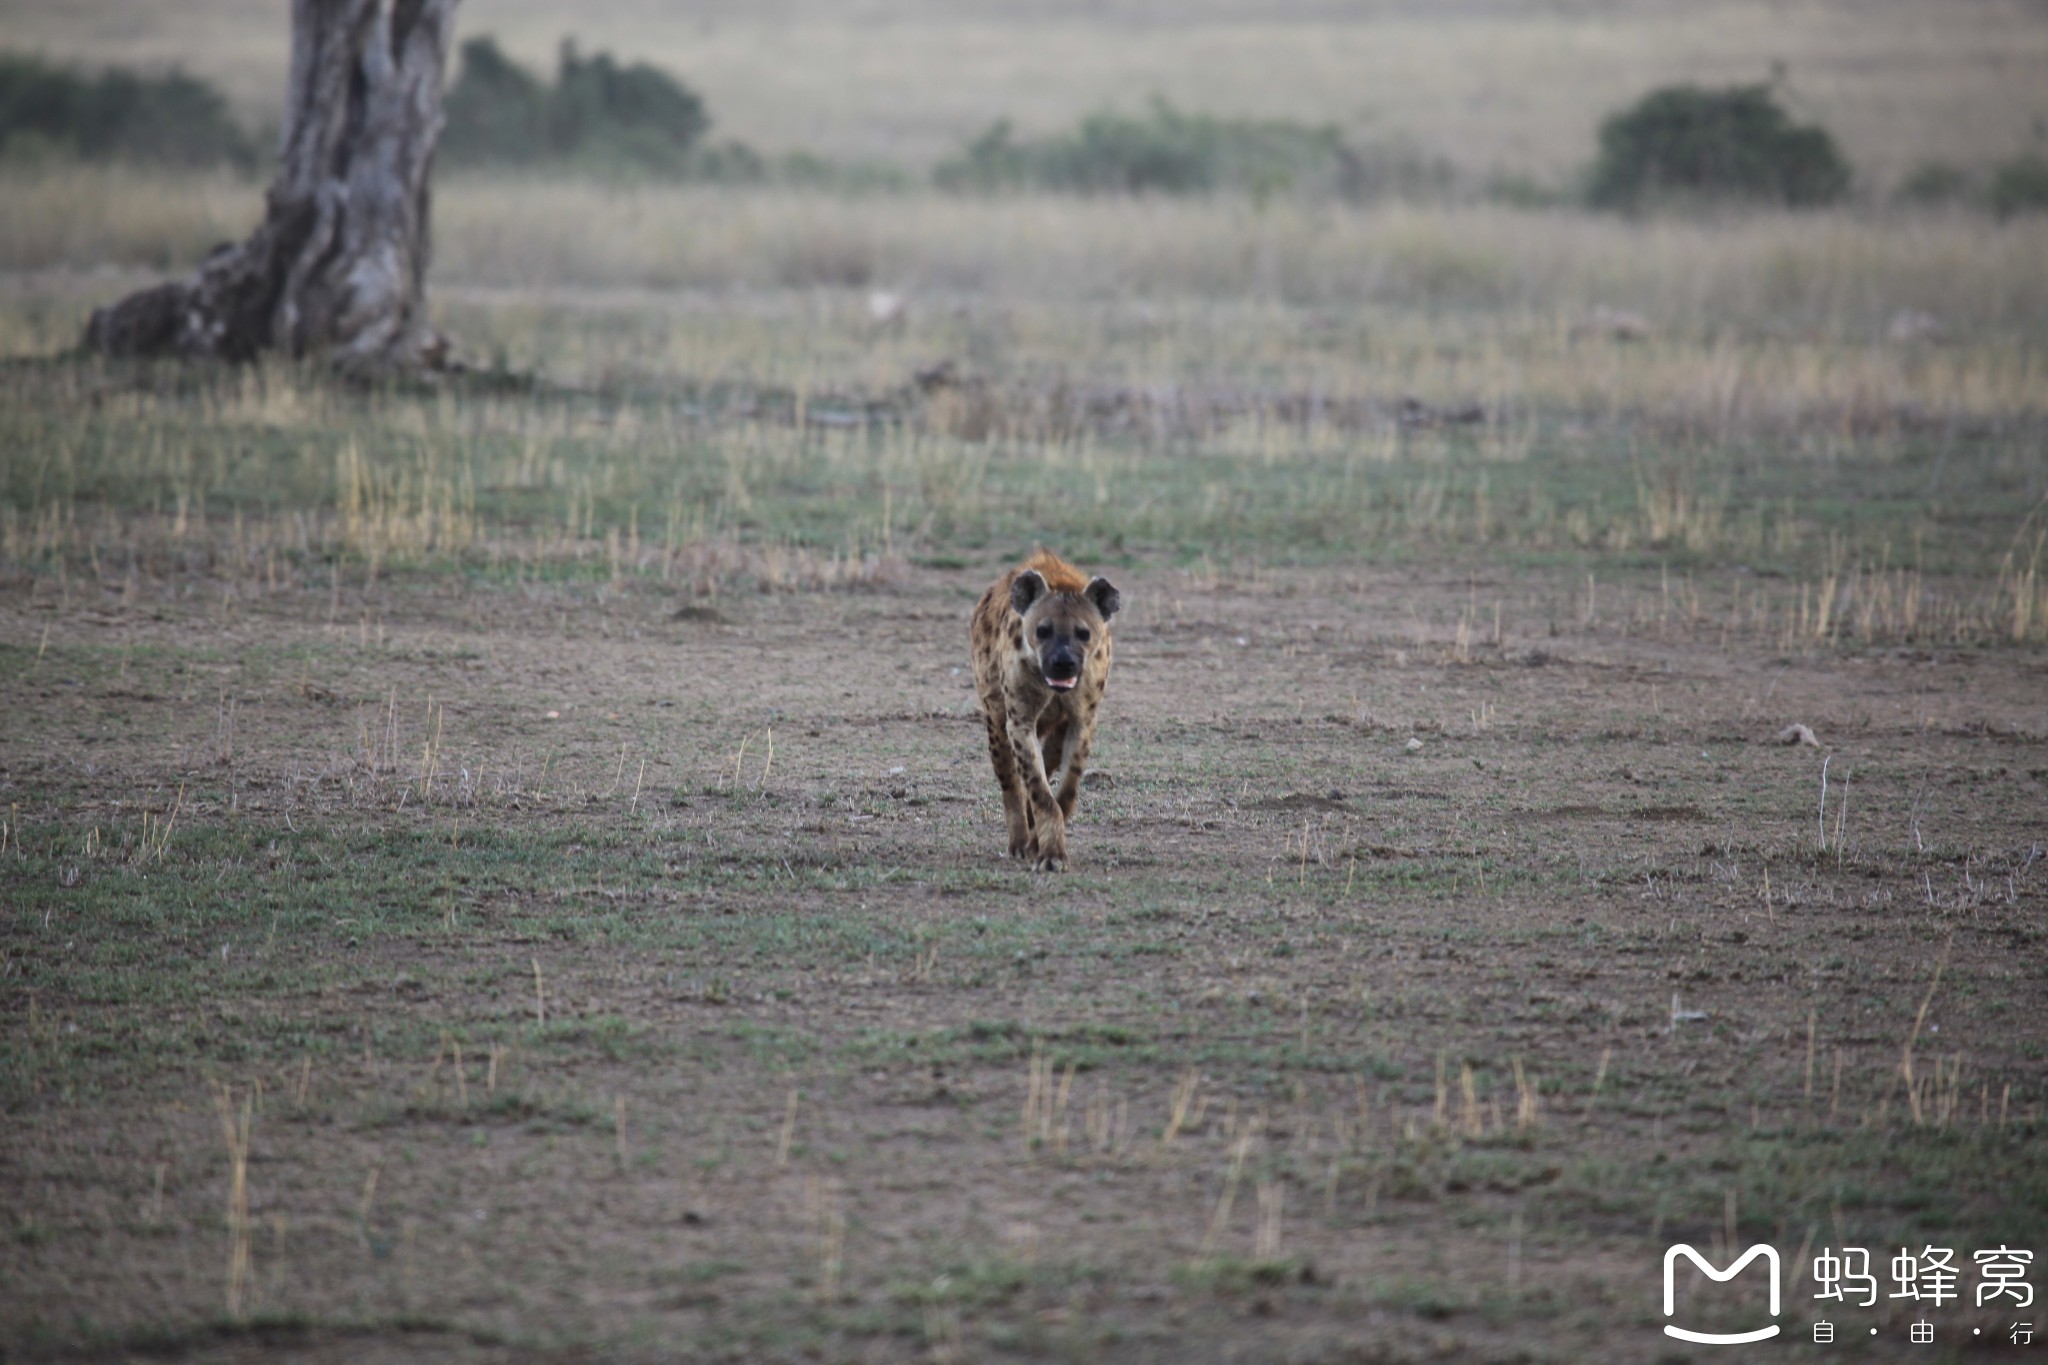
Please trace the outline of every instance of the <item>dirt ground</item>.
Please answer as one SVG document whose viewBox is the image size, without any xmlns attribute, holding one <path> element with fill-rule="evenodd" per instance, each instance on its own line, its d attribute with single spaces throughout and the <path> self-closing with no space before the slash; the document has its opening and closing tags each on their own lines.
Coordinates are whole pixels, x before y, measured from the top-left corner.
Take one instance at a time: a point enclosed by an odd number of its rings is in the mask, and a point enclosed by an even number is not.
<svg viewBox="0 0 2048 1365">
<path fill-rule="evenodd" d="M 1742 630 L 1736 578 L 1687 586 L 1456 566 L 1196 574 L 1139 563 L 1101 566 L 1125 593 L 1104 723 L 1063 876 L 1010 865 L 966 667 L 966 614 L 1000 560 L 907 567 L 892 589 L 682 601 L 649 587 L 479 586 L 444 578 L 252 597 L 24 578 L 0 590 L 0 1050 L 6 1053 L 0 1151 L 0 1355 L 224 1360 L 517 1359 L 1686 1360 L 1660 1329 L 1663 1248 L 1770 1241 L 1786 1258 L 1788 1336 L 1815 1316 L 1810 1261 L 1821 1246 L 2048 1246 L 2042 1127 L 2048 1019 L 2048 655 L 2019 648 L 1789 650 Z M 1905 1305 L 1837 1309 L 1849 1352 L 1908 1355 Z M 1944 1356 L 2009 1324 L 1966 1300 L 1934 1314 Z"/>
</svg>

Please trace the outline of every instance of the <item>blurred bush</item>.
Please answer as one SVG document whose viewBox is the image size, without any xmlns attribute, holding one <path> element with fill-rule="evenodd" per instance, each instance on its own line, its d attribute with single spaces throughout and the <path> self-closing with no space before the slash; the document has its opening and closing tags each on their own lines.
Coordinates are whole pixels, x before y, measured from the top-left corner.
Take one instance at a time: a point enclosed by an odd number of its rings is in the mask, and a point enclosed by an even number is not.
<svg viewBox="0 0 2048 1365">
<path fill-rule="evenodd" d="M 1607 118 L 1600 127 L 1598 156 L 1588 189 L 1588 200 L 1598 207 L 1632 209 L 1663 200 L 1744 200 L 1805 208 L 1839 200 L 1849 188 L 1850 172 L 1831 135 L 1816 125 L 1795 125 L 1776 101 L 1773 86 L 1759 84 L 1712 89 L 1682 84 L 1654 90 L 1632 106 Z"/>
<path fill-rule="evenodd" d="M 2007 218 L 2021 213 L 2048 210 L 2048 160 L 2036 153 L 2026 153 L 2000 164 L 1993 172 L 1988 193 L 1991 208 L 1998 217 Z"/>
<path fill-rule="evenodd" d="M 439 150 L 445 164 L 460 168 L 521 168 L 734 185 L 774 184 L 853 191 L 904 188 L 909 178 L 892 166 L 841 163 L 798 151 L 770 159 L 738 140 L 708 141 L 712 121 L 702 98 L 675 77 L 647 64 L 622 65 L 606 52 L 584 57 L 570 39 L 561 44 L 555 80 L 550 85 L 509 58 L 487 34 L 463 43 L 457 76 L 445 99 L 446 122 Z"/>
<path fill-rule="evenodd" d="M 1929 161 L 1918 166 L 1900 181 L 1894 192 L 1894 199 L 1900 203 L 1924 207 L 1956 203 L 1970 197 L 1972 189 L 1971 176 L 1961 168 L 1946 161 Z"/>
<path fill-rule="evenodd" d="M 12 160 L 70 157 L 94 161 L 126 160 L 186 166 L 228 164 L 247 169 L 256 161 L 250 143 L 230 116 L 225 99 L 209 84 L 176 71 L 156 77 L 113 68 L 92 75 L 31 56 L 0 53 L 0 154 Z"/>
<path fill-rule="evenodd" d="M 480 36 L 462 44 L 458 76 L 445 98 L 446 121 L 439 152 L 450 165 L 557 166 L 669 176 L 687 175 L 711 121 L 700 97 L 675 78 L 648 64 L 621 65 L 605 52 L 584 58 L 570 39 L 561 45 L 555 82 L 549 86 L 505 55 L 492 37 Z M 746 159 L 729 147 L 717 153 L 717 171 L 728 176 Z"/>
<path fill-rule="evenodd" d="M 548 150 L 544 141 L 550 92 L 535 76 L 506 57 L 491 36 L 479 36 L 462 43 L 458 76 L 444 98 L 445 121 L 438 154 L 449 163 L 522 164 L 536 160 Z"/>
<path fill-rule="evenodd" d="M 1184 113 L 1163 99 L 1155 99 L 1143 118 L 1105 111 L 1088 117 L 1074 131 L 1040 139 L 1019 139 L 1008 120 L 999 120 L 934 170 L 935 183 L 948 190 L 985 191 L 1031 188 L 1091 194 L 1199 194 L 1232 189 L 1263 198 L 1278 193 L 1303 191 L 1347 198 L 1441 186 L 1449 179 L 1448 167 L 1401 148 L 1380 149 L 1380 155 L 1362 155 L 1348 145 L 1334 125 L 1311 126 L 1283 120 L 1230 119 Z"/>
<path fill-rule="evenodd" d="M 1493 202 L 1523 209 L 1550 209 L 1571 203 L 1572 196 L 1561 190 L 1534 177 L 1517 173 L 1496 173 L 1484 185 L 1485 198 Z"/>
</svg>

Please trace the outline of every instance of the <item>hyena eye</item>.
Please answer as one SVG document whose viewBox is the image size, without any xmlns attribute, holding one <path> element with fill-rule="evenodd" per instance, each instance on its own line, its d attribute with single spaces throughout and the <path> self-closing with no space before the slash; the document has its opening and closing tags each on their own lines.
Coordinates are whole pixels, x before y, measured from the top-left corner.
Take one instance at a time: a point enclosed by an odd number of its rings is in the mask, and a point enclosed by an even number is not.
<svg viewBox="0 0 2048 1365">
<path fill-rule="evenodd" d="M 1048 624 L 1041 624 L 1036 631 L 1037 638 L 1041 640 L 1049 639 L 1052 634 L 1052 627 Z"/>
<path fill-rule="evenodd" d="M 1076 638 L 1081 642 L 1086 643 L 1090 638 L 1090 631 L 1084 627 L 1080 627 L 1076 629 Z"/>
</svg>

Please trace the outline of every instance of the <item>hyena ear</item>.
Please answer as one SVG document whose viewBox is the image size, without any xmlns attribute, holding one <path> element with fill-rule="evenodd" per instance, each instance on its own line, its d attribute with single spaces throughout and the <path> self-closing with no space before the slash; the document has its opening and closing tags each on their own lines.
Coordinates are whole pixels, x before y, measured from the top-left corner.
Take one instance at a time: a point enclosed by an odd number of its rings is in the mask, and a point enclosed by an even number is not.
<svg viewBox="0 0 2048 1365">
<path fill-rule="evenodd" d="M 1106 622 L 1121 608 L 1121 596 L 1117 589 L 1105 578 L 1098 576 L 1089 583 L 1084 594 L 1093 604 Z"/>
<path fill-rule="evenodd" d="M 1020 615 L 1025 614 L 1030 608 L 1047 590 L 1046 582 L 1037 570 L 1026 570 L 1014 580 L 1011 590 L 1011 606 Z"/>
</svg>

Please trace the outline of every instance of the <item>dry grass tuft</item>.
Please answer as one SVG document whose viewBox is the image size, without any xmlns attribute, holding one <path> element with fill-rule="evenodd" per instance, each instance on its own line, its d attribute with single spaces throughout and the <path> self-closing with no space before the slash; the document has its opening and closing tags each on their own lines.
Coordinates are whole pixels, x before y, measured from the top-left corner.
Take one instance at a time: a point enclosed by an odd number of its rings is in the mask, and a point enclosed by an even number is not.
<svg viewBox="0 0 2048 1365">
<path fill-rule="evenodd" d="M 252 1225 L 249 1200 L 248 1171 L 254 1092 L 244 1093 L 238 1108 L 232 1088 L 216 1082 L 212 1087 L 215 1107 L 229 1155 L 230 1180 L 225 1219 L 230 1241 L 225 1290 L 226 1313 L 235 1321 L 245 1316 L 252 1271 Z"/>
</svg>

